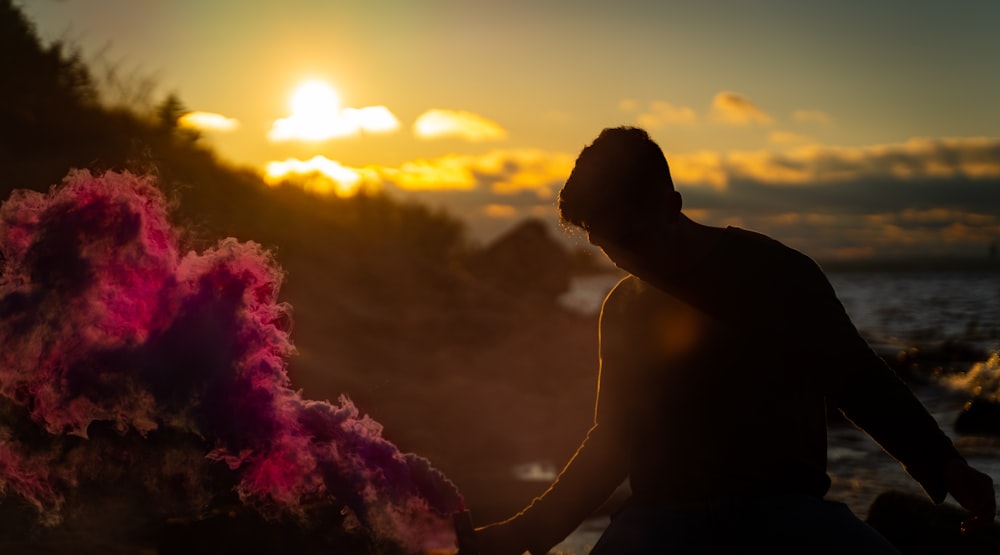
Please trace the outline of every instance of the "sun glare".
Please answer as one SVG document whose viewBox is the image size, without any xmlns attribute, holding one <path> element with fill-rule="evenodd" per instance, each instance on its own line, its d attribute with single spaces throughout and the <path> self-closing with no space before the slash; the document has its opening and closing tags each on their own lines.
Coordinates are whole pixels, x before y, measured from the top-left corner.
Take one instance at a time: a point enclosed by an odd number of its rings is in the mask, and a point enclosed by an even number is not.
<svg viewBox="0 0 1000 555">
<path fill-rule="evenodd" d="M 274 122 L 268 137 L 273 141 L 299 140 L 313 142 L 356 135 L 362 132 L 385 133 L 395 131 L 399 126 L 399 120 L 384 106 L 372 106 L 360 108 L 342 107 L 340 97 L 332 86 L 322 81 L 311 80 L 298 84 L 291 97 L 291 114 Z"/>
<path fill-rule="evenodd" d="M 334 89 L 327 84 L 319 81 L 307 81 L 298 86 L 292 96 L 291 105 L 293 116 L 330 118 L 338 113 L 340 106 L 340 98 Z"/>
</svg>

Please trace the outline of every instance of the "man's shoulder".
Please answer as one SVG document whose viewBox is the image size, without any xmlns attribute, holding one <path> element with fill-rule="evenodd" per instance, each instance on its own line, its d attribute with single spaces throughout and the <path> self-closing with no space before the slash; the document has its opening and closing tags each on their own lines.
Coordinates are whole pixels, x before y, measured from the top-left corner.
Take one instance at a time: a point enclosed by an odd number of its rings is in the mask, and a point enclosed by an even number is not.
<svg viewBox="0 0 1000 555">
<path fill-rule="evenodd" d="M 731 227 L 726 229 L 729 237 L 727 258 L 736 263 L 752 268 L 786 271 L 795 268 L 812 270 L 818 268 L 813 259 L 800 251 L 762 233 L 735 227 Z"/>
</svg>

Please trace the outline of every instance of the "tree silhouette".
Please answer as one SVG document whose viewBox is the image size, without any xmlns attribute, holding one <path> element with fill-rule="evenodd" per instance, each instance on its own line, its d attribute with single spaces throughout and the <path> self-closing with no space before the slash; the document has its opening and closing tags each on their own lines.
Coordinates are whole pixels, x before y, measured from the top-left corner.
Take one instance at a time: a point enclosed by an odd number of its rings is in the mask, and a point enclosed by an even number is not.
<svg viewBox="0 0 1000 555">
<path fill-rule="evenodd" d="M 19 187 L 41 188 L 55 182 L 64 175 L 69 164 L 82 165 L 93 160 L 95 137 L 87 130 L 94 128 L 98 97 L 89 72 L 78 52 L 58 41 L 43 47 L 34 26 L 10 0 L 0 0 L 0 75 L 4 76 L 5 86 L 0 88 L 0 162 L 6 174 L 0 193 L 6 194 L 10 188 Z M 89 144 L 91 148 L 80 148 Z"/>
</svg>

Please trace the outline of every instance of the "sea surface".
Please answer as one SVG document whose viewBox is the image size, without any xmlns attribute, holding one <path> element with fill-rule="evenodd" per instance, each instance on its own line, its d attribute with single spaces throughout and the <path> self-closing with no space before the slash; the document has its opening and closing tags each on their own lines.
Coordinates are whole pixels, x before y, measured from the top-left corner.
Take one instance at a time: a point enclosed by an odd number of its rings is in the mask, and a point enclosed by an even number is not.
<svg viewBox="0 0 1000 555">
<path fill-rule="evenodd" d="M 972 465 L 992 476 L 1000 494 L 1000 437 L 959 436 L 954 430 L 954 424 L 965 403 L 977 395 L 1000 395 L 1000 364 L 996 355 L 1000 348 L 1000 274 L 985 272 L 842 272 L 833 272 L 828 277 L 842 303 L 861 333 L 878 352 L 885 354 L 909 351 L 934 352 L 951 347 L 982 354 L 975 360 L 944 363 L 951 372 L 934 375 L 933 363 L 922 380 L 910 386 Z M 862 432 L 846 424 L 832 424 L 828 436 L 828 470 L 833 483 L 827 498 L 846 503 L 861 519 L 865 517 L 871 504 L 880 493 L 891 490 L 922 494 L 921 489 L 900 467 Z M 620 275 L 598 275 L 575 279 L 572 288 L 561 300 L 566 306 L 583 313 L 596 314 L 605 295 L 619 279 Z M 554 551 L 567 555 L 585 555 L 598 538 L 608 523 L 607 517 L 587 520 Z M 547 479 L 555 471 L 550 466 L 519 467 L 526 479 Z"/>
</svg>

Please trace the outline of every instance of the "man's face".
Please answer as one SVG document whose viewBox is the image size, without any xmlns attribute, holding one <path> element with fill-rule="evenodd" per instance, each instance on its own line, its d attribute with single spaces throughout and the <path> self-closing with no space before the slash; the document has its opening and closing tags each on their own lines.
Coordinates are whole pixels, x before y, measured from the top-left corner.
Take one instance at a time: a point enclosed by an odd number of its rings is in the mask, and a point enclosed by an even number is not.
<svg viewBox="0 0 1000 555">
<path fill-rule="evenodd" d="M 676 223 L 681 215 L 681 195 L 671 190 L 662 204 L 655 203 L 642 206 L 640 210 L 627 214 L 612 210 L 606 213 L 602 219 L 592 222 L 587 230 L 589 242 L 600 248 L 617 267 L 636 275 L 642 275 L 652 272 L 660 272 L 668 269 L 671 246 L 675 243 Z"/>
<path fill-rule="evenodd" d="M 619 244 L 611 239 L 607 239 L 591 231 L 588 234 L 588 239 L 591 244 L 598 247 L 617 267 L 631 273 L 636 273 L 631 269 L 637 261 L 635 260 L 635 255 L 629 252 L 628 248 Z"/>
<path fill-rule="evenodd" d="M 611 227 L 607 226 L 593 228 L 588 231 L 588 239 L 591 244 L 600 248 L 609 259 L 619 268 L 633 274 L 643 274 L 643 268 L 649 268 L 654 260 L 660 260 L 667 255 L 665 251 L 665 230 L 660 226 L 656 226 L 638 221 L 630 221 Z"/>
</svg>

